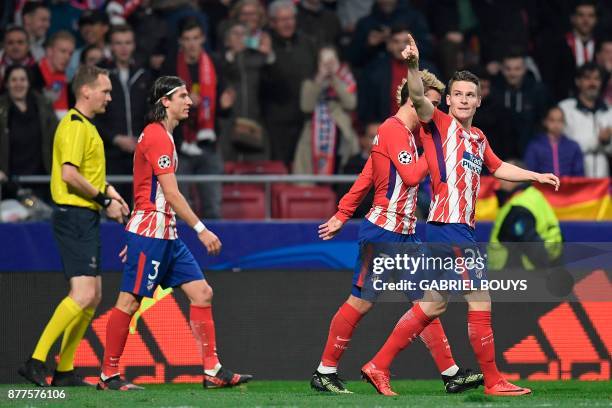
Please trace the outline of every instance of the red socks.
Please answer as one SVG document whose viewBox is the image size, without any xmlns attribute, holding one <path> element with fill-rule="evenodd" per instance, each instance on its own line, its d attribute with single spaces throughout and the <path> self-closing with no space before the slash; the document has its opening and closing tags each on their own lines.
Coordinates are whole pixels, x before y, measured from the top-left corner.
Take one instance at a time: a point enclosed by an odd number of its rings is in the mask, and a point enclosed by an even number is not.
<svg viewBox="0 0 612 408">
<path fill-rule="evenodd" d="M 200 348 L 203 359 L 204 370 L 214 370 L 219 362 L 216 350 L 216 343 L 215 328 L 213 319 L 211 306 L 206 306 L 206 307 L 191 305 L 190 308 L 190 325 L 199 348 Z"/>
<path fill-rule="evenodd" d="M 468 329 L 469 339 L 484 376 L 485 387 L 490 387 L 497 383 L 502 377 L 497 368 L 495 361 L 495 351 L 493 333 L 491 325 L 491 311 L 468 311 Z"/>
<path fill-rule="evenodd" d="M 420 337 L 430 352 L 440 373 L 455 365 L 455 362 L 452 356 L 451 349 L 439 318 L 436 318 L 421 332 Z"/>
<path fill-rule="evenodd" d="M 112 311 L 107 323 L 106 332 L 106 345 L 103 359 L 102 374 L 108 378 L 119 373 L 119 361 L 125 346 L 129 330 L 129 326 L 132 316 L 115 307 Z"/>
<path fill-rule="evenodd" d="M 411 309 L 402 316 L 389 337 L 383 346 L 371 361 L 378 369 L 388 370 L 392 362 L 399 352 L 409 345 L 425 328 L 432 321 L 422 310 L 417 303 Z"/>
<path fill-rule="evenodd" d="M 348 346 L 355 328 L 363 316 L 360 312 L 348 303 L 344 303 L 334 316 L 331 322 L 327 342 L 322 356 L 321 363 L 327 367 L 336 367 L 339 360 Z"/>
</svg>

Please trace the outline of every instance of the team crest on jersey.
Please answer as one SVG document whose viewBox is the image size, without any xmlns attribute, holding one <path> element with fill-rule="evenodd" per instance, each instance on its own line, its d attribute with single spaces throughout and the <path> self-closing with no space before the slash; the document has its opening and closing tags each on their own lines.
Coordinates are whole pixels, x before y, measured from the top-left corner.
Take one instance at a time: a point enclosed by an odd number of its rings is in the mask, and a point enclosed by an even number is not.
<svg viewBox="0 0 612 408">
<path fill-rule="evenodd" d="M 398 155 L 398 161 L 402 164 L 409 164 L 412 162 L 412 158 L 411 154 L 407 151 L 403 150 L 405 151 L 401 151 Z"/>
<path fill-rule="evenodd" d="M 466 151 L 464 151 L 463 156 L 461 163 L 462 167 L 467 170 L 473 172 L 477 174 L 481 173 L 483 161 L 481 158 Z"/>
<path fill-rule="evenodd" d="M 168 155 L 164 155 L 158 158 L 158 165 L 160 169 L 165 169 L 170 167 L 171 163 L 170 157 Z"/>
</svg>

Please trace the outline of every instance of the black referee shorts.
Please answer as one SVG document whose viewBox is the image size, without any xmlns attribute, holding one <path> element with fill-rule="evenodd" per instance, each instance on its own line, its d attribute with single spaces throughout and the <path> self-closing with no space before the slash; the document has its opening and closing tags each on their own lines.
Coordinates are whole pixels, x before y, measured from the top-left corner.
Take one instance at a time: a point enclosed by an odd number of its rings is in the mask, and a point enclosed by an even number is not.
<svg viewBox="0 0 612 408">
<path fill-rule="evenodd" d="M 54 234 L 62 260 L 66 280 L 78 276 L 99 276 L 101 272 L 101 259 L 100 216 L 98 212 L 80 207 L 60 205 L 55 208 L 52 221 Z"/>
</svg>

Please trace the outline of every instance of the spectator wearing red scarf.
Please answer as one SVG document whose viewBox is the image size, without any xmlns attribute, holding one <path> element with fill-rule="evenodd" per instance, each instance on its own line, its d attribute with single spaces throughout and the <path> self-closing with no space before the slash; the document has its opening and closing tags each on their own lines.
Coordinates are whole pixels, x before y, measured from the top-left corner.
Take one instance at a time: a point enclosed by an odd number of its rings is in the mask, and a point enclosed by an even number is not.
<svg viewBox="0 0 612 408">
<path fill-rule="evenodd" d="M 33 87 L 45 95 L 53 105 L 55 112 L 59 120 L 63 117 L 69 109 L 68 88 L 68 81 L 66 77 L 66 69 L 75 47 L 75 39 L 69 32 L 63 31 L 59 31 L 54 34 L 50 38 L 46 48 L 46 54 L 33 70 Z"/>
<path fill-rule="evenodd" d="M 181 21 L 179 28 L 179 48 L 176 54 L 168 57 L 162 71 L 166 75 L 176 75 L 185 81 L 193 103 L 189 117 L 175 134 L 179 153 L 178 174 L 199 174 L 208 175 L 221 174 L 223 170 L 222 160 L 217 148 L 217 116 L 226 113 L 234 103 L 235 93 L 231 88 L 224 90 L 223 81 L 215 58 L 204 51 L 205 35 L 197 19 L 190 16 Z M 204 218 L 220 218 L 221 187 L 220 183 L 198 183 L 193 190 L 189 184 L 180 185 L 185 196 L 193 199 L 193 207 L 199 210 L 199 215 Z M 194 194 L 188 194 L 192 191 L 198 192 Z"/>
</svg>

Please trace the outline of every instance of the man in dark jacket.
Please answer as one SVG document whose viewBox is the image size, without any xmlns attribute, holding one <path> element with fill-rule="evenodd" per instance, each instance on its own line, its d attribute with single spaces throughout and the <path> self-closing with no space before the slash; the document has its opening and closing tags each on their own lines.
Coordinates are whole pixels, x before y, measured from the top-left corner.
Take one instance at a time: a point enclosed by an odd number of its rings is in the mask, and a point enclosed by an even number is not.
<svg viewBox="0 0 612 408">
<path fill-rule="evenodd" d="M 302 82 L 314 74 L 316 67 L 316 48 L 314 42 L 304 35 L 296 30 L 296 8 L 291 0 L 276 0 L 269 5 L 268 14 L 272 31 L 272 46 L 276 59 L 274 63 L 266 67 L 262 74 L 262 93 L 264 116 L 270 140 L 270 151 L 272 160 L 282 160 L 287 166 L 291 167 L 298 139 L 303 127 L 304 117 L 300 107 L 300 90 Z"/>
<path fill-rule="evenodd" d="M 109 77 L 112 84 L 112 90 L 111 94 L 113 103 L 108 105 L 105 113 L 97 116 L 95 121 L 105 145 L 105 152 L 107 160 L 107 174 L 119 174 L 128 175 L 132 174 L 132 159 L 137 140 L 144 127 L 144 121 L 147 109 L 146 99 L 149 87 L 152 82 L 150 74 L 146 69 L 134 65 L 133 56 L 135 48 L 134 32 L 130 26 L 126 25 L 113 26 L 109 36 L 111 50 L 113 59 L 103 65 L 110 71 Z M 132 196 L 130 183 L 118 185 L 117 190 L 129 202 Z"/>
<path fill-rule="evenodd" d="M 350 48 L 348 57 L 353 67 L 363 67 L 378 55 L 385 52 L 385 47 L 391 33 L 391 27 L 398 24 L 402 24 L 409 28 L 413 36 L 419 45 L 420 57 L 424 59 L 430 58 L 432 47 L 429 37 L 429 29 L 425 16 L 419 12 L 406 6 L 408 2 L 393 0 L 376 0 L 369 15 L 362 18 L 358 21 Z"/>
<path fill-rule="evenodd" d="M 525 56 L 519 52 L 513 52 L 504 57 L 502 63 L 502 75 L 492 84 L 491 97 L 511 111 L 518 139 L 519 155 L 523 154 L 534 133 L 534 128 L 543 117 L 549 104 L 548 92 L 545 86 L 534 79 L 527 71 Z"/>
</svg>

